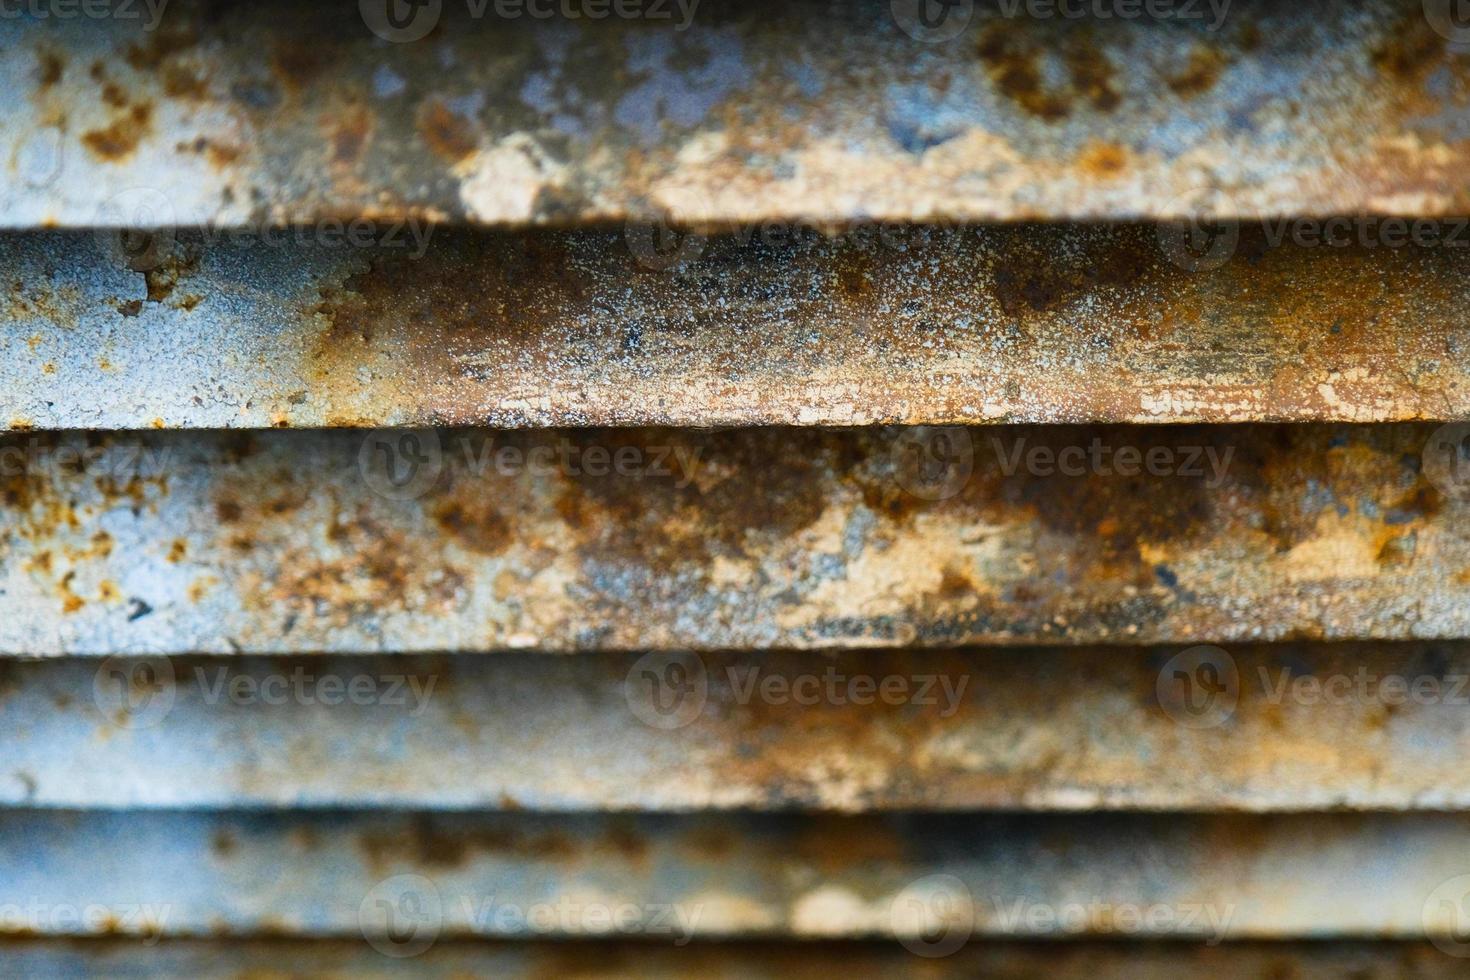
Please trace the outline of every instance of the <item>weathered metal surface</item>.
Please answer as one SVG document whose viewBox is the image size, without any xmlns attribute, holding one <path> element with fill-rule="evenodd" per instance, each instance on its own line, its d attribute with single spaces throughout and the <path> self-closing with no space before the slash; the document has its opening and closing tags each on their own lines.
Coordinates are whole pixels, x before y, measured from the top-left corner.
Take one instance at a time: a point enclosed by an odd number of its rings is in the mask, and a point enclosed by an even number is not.
<svg viewBox="0 0 1470 980">
<path fill-rule="evenodd" d="M 705 1 L 684 31 L 673 21 L 470 18 L 462 4 L 445 4 L 435 31 L 414 44 L 375 38 L 353 4 L 174 3 L 151 33 L 142 18 L 7 18 L 0 26 L 0 83 L 13 98 L 0 126 L 0 221 L 7 226 L 304 222 L 353 215 L 445 217 L 493 224 L 668 216 L 684 221 L 1073 218 L 1369 211 L 1417 215 L 1459 213 L 1470 205 L 1466 146 L 1470 75 L 1453 26 L 1432 27 L 1421 0 L 1291 4 L 1236 0 L 1217 24 L 1200 3 L 1193 18 L 1002 17 L 1008 4 L 981 4 L 968 27 L 946 43 L 922 44 L 900 30 L 887 2 L 841 4 Z"/>
<path fill-rule="evenodd" d="M 1252 229 L 1222 268 L 1190 270 L 1174 263 L 1153 226 L 888 228 L 864 238 L 807 236 L 772 246 L 757 235 L 713 239 L 677 273 L 645 267 L 620 232 L 473 234 L 441 228 L 420 251 L 411 240 L 360 250 L 244 237 L 179 236 L 144 273 L 131 271 L 90 234 L 0 235 L 7 302 L 0 313 L 0 426 L 46 428 L 240 427 L 456 423 L 497 425 L 942 423 L 976 421 L 1376 421 L 1470 416 L 1470 230 L 1460 247 L 1312 247 Z"/>
<path fill-rule="evenodd" d="M 166 940 L 149 945 L 126 939 L 46 940 L 0 940 L 0 960 L 30 980 L 69 980 L 82 975 L 131 980 L 268 977 L 272 980 L 368 980 L 403 977 L 457 980 L 467 977 L 524 978 L 568 977 L 683 978 L 691 976 L 769 980 L 830 977 L 835 973 L 905 977 L 1054 977 L 1060 980 L 1172 980 L 1183 975 L 1259 980 L 1263 977 L 1289 977 L 1295 980 L 1337 980 L 1345 975 L 1364 980 L 1429 980 L 1463 976 L 1464 964 L 1425 943 L 1380 942 L 1187 944 L 1078 942 L 1056 943 L 982 942 L 970 944 L 943 958 L 919 958 L 894 943 L 786 943 L 690 944 L 679 948 L 644 942 L 511 943 L 452 941 L 439 943 L 413 958 L 388 958 L 362 942 L 265 939 Z"/>
<path fill-rule="evenodd" d="M 11 653 L 398 652 L 461 650 L 952 646 L 967 643 L 1167 643 L 1302 639 L 1451 639 L 1470 635 L 1470 536 L 1464 490 L 1421 459 L 1432 426 L 995 427 L 970 431 L 745 429 L 717 433 L 682 431 L 148 433 L 107 436 L 14 434 L 0 444 L 0 462 L 8 467 L 0 523 L 0 649 Z"/>
<path fill-rule="evenodd" d="M 1167 815 L 622 816 L 478 815 L 0 811 L 0 930 L 21 935 L 129 934 L 175 936 L 249 935 L 371 937 L 399 947 L 451 937 L 642 936 L 670 943 L 721 937 L 877 938 L 960 944 L 972 938 L 1102 936 L 1204 940 L 1349 937 L 1449 939 L 1470 880 L 1469 817 L 1460 814 L 1251 816 Z"/>
<path fill-rule="evenodd" d="M 1238 648 L 1220 662 L 1218 706 L 1181 685 L 1209 678 L 1173 650 L 1042 650 L 820 655 L 770 652 L 679 658 L 693 682 L 686 703 L 654 686 L 669 664 L 632 655 L 326 658 L 315 660 L 185 658 L 129 663 L 65 660 L 9 664 L 0 683 L 0 805 L 88 808 L 358 807 L 365 808 L 689 811 L 703 809 L 1146 809 L 1151 810 L 1470 809 L 1470 653 L 1463 644 Z M 118 687 L 145 665 L 157 670 L 154 696 L 124 701 Z M 653 698 L 676 709 L 660 716 Z"/>
</svg>

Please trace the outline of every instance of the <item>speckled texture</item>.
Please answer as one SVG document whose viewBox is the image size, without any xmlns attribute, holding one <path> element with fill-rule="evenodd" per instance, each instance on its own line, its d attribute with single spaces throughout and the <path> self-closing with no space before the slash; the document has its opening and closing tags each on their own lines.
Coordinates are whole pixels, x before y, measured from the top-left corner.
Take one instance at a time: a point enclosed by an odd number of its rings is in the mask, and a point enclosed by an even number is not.
<svg viewBox="0 0 1470 980">
<path fill-rule="evenodd" d="M 884 1 L 834 4 L 705 0 L 689 29 L 638 21 L 471 20 L 451 2 L 436 30 L 417 43 L 387 44 L 371 35 L 351 4 L 173 2 L 158 31 L 145 35 L 133 21 L 0 22 L 0 87 L 17 94 L 0 124 L 0 224 L 24 226 L 147 223 L 305 222 L 351 214 L 440 216 L 496 225 L 663 216 L 699 224 L 783 218 L 999 219 L 1376 212 L 1422 215 L 1465 211 L 1468 62 L 1429 27 L 1419 0 L 1281 3 L 1238 0 L 1218 32 L 1197 21 L 1010 19 L 982 15 L 950 42 L 924 45 L 898 30 Z"/>
<path fill-rule="evenodd" d="M 13 434 L 3 442 L 37 463 L 6 479 L 0 522 L 0 583 L 10 615 L 0 618 L 0 650 L 17 653 L 416 651 L 540 648 L 942 646 L 975 642 L 1155 643 L 1297 639 L 1457 638 L 1470 632 L 1470 551 L 1463 495 L 1420 472 L 1430 426 L 987 428 L 926 445 L 904 430 L 747 429 L 715 433 L 673 430 L 444 431 L 437 458 L 425 433 L 398 458 L 395 473 L 408 476 L 408 453 L 424 461 L 398 488 L 387 482 L 385 446 L 353 431 L 120 434 L 114 437 Z M 1166 452 L 1182 475 L 1125 475 L 1086 466 L 1080 475 L 1005 470 L 1020 453 L 1094 444 Z M 579 469 L 583 452 L 605 451 L 596 476 Z M 75 447 L 63 464 L 55 446 Z"/>
<path fill-rule="evenodd" d="M 1470 644 L 1452 643 L 1232 646 L 1220 663 L 1221 703 L 1195 715 L 1180 712 L 1180 648 L 909 651 L 706 653 L 667 660 L 634 654 L 562 657 L 513 652 L 491 657 L 160 658 L 102 666 L 90 659 L 43 660 L 9 666 L 0 681 L 0 715 L 6 731 L 0 805 L 113 809 L 410 808 L 433 810 L 615 811 L 1097 809 L 1276 811 L 1464 809 L 1469 804 Z M 667 720 L 646 711 L 667 663 L 685 665 L 694 685 Z M 155 697 L 124 702 L 113 679 L 146 666 L 154 669 Z"/>
<path fill-rule="evenodd" d="M 1219 268 L 1190 270 L 1172 263 L 1152 225 L 868 227 L 832 240 L 807 229 L 796 243 L 737 237 L 712 238 L 679 270 L 641 265 L 621 231 L 492 234 L 428 227 L 421 258 L 410 235 L 366 250 L 244 238 L 181 236 L 141 273 L 118 263 L 92 234 L 0 235 L 0 428 L 363 426 L 390 424 L 593 425 L 710 425 L 988 422 L 1377 421 L 1470 416 L 1470 231 L 1458 247 L 1315 247 L 1274 241 L 1260 228 L 1242 229 L 1234 256 Z"/>
</svg>

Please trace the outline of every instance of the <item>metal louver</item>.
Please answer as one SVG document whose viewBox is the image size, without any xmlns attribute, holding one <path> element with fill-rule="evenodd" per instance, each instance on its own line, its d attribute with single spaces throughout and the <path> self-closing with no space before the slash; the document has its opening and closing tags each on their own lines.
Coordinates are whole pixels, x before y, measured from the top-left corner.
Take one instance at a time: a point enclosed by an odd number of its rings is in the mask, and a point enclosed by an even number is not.
<svg viewBox="0 0 1470 980">
<path fill-rule="evenodd" d="M 1470 15 L 1461 0 L 850 0 L 364 0 L 354 3 L 30 0 L 0 13 L 0 454 L 0 976 L 898 975 L 1452 977 L 1470 955 L 1470 133 Z"/>
</svg>

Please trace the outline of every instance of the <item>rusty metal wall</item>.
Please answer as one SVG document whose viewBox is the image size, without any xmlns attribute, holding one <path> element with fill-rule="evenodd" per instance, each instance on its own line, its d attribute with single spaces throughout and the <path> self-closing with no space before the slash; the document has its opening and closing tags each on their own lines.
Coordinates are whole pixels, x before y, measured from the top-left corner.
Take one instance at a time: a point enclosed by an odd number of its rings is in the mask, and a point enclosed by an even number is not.
<svg viewBox="0 0 1470 980">
<path fill-rule="evenodd" d="M 1445 0 L 1148 0 L 943 0 L 557 0 L 353 3 L 36 1 L 0 19 L 0 495 L 0 976 L 898 975 L 1391 977 L 1459 976 L 1470 953 L 1470 257 L 1470 28 Z"/>
</svg>

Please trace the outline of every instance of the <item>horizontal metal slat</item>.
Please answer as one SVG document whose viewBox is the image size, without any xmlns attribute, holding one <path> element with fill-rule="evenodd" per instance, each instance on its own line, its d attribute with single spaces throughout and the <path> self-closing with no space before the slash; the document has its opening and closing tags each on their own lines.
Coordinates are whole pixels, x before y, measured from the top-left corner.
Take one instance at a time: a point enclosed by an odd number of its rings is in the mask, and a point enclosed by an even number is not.
<svg viewBox="0 0 1470 980">
<path fill-rule="evenodd" d="M 136 940 L 0 940 L 0 957 L 25 976 L 39 980 L 99 974 L 117 980 L 235 978 L 253 971 L 272 978 L 422 978 L 460 980 L 465 976 L 681 978 L 691 976 L 772 980 L 827 977 L 846 970 L 888 976 L 1023 978 L 1042 975 L 1068 980 L 1167 980 L 1185 974 L 1252 980 L 1267 976 L 1288 976 L 1302 980 L 1334 980 L 1345 975 L 1370 980 L 1429 980 L 1462 975 L 1463 963 L 1424 943 L 1229 943 L 1220 945 L 1080 942 L 1030 944 L 988 941 L 970 944 L 944 958 L 922 960 L 893 943 L 781 943 L 691 944 L 678 948 L 647 942 L 512 943 L 444 942 L 412 958 L 389 958 L 360 942 L 220 939 L 208 940 L 167 940 L 147 946 Z"/>
<path fill-rule="evenodd" d="M 1317 247 L 1249 228 L 1220 268 L 1181 266 L 1155 226 L 895 227 L 769 242 L 764 232 L 709 239 L 679 270 L 650 268 L 620 232 L 494 234 L 435 229 L 423 243 L 380 235 L 370 249 L 258 235 L 186 235 L 161 240 L 138 272 L 113 252 L 109 236 L 57 233 L 0 236 L 10 302 L 0 312 L 0 426 L 11 428 L 247 427 L 455 423 L 505 426 L 1052 422 L 1386 421 L 1470 416 L 1470 247 Z"/>
<path fill-rule="evenodd" d="M 170 936 L 253 935 L 395 939 L 397 948 L 467 935 L 501 938 L 642 936 L 671 942 L 719 938 L 902 938 L 930 949 L 975 938 L 1166 938 L 1204 940 L 1355 937 L 1454 940 L 1457 908 L 1470 885 L 1469 818 L 1460 814 L 1239 816 L 1171 815 L 633 816 L 473 815 L 0 811 L 1 931 L 25 935 L 133 934 Z"/>
<path fill-rule="evenodd" d="M 1321 639 L 1449 639 L 1470 636 L 1470 559 L 1460 435 L 1424 425 L 1346 426 L 667 431 L 162 433 L 110 436 L 17 434 L 0 443 L 0 465 L 7 467 L 0 527 L 0 650 L 23 655 L 224 652 L 431 652 L 459 650 L 956 646 L 971 643 L 1170 643 Z"/>
<path fill-rule="evenodd" d="M 783 653 L 578 657 L 360 657 L 291 661 L 258 657 L 40 661 L 8 664 L 0 676 L 0 805 L 86 808 L 386 807 L 423 809 L 514 808 L 530 810 L 916 809 L 1163 810 L 1453 809 L 1470 807 L 1470 778 L 1462 765 L 1470 744 L 1470 653 L 1463 644 L 1249 647 L 1198 654 L 1176 650 L 991 650 L 840 654 Z M 687 688 L 668 679 L 683 669 Z"/>
<path fill-rule="evenodd" d="M 469 18 L 459 4 L 444 4 L 433 32 L 414 44 L 383 23 L 375 37 L 353 4 L 201 4 L 175 0 L 154 26 L 146 17 L 9 19 L 0 28 L 0 78 L 16 97 L 0 128 L 10 179 L 0 184 L 0 220 L 7 226 L 309 222 L 349 215 L 443 217 L 489 223 L 566 222 L 665 214 L 692 222 L 758 221 L 766 218 L 1012 219 L 1372 212 L 1421 216 L 1462 212 L 1470 202 L 1461 118 L 1467 102 L 1466 64 L 1453 23 L 1432 24 L 1418 0 L 1290 4 L 1238 0 L 1216 17 L 1202 4 L 1174 4 L 1192 15 L 1092 20 L 1004 15 L 1010 4 L 982 3 L 945 43 L 920 43 L 900 28 L 889 4 L 701 3 L 692 20 Z M 426 26 L 441 5 L 425 6 L 408 30 Z"/>
</svg>

